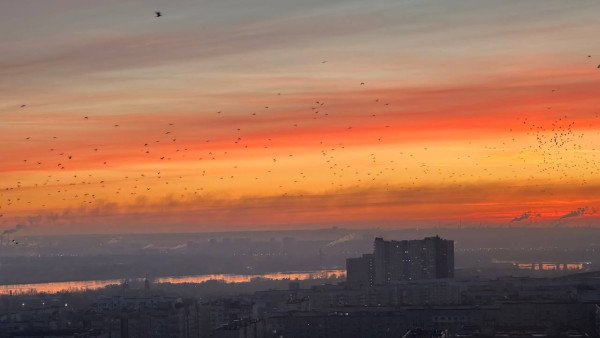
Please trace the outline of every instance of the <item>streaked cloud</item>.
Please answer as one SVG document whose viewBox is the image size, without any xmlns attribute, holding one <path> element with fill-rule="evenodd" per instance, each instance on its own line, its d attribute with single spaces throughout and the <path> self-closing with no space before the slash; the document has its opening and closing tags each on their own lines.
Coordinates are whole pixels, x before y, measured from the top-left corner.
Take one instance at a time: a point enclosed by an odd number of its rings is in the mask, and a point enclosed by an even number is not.
<svg viewBox="0 0 600 338">
<path fill-rule="evenodd" d="M 21 222 L 31 229 L 57 229 L 61 231 L 160 230 L 163 223 L 188 231 L 225 227 L 316 226 L 320 224 L 431 224 L 459 219 L 470 224 L 520 222 L 534 218 L 538 227 L 559 218 L 585 223 L 596 216 L 580 207 L 598 208 L 600 171 L 597 145 L 600 141 L 598 58 L 589 46 L 597 38 L 599 2 L 590 1 L 570 2 L 550 0 L 541 8 L 537 1 L 502 2 L 471 0 L 453 4 L 442 0 L 409 1 L 253 1 L 228 0 L 206 3 L 176 1 L 59 1 L 47 2 L 3 2 L 0 6 L 0 94 L 0 155 L 0 226 L 8 229 Z M 154 18 L 154 10 L 161 10 L 164 17 Z"/>
</svg>

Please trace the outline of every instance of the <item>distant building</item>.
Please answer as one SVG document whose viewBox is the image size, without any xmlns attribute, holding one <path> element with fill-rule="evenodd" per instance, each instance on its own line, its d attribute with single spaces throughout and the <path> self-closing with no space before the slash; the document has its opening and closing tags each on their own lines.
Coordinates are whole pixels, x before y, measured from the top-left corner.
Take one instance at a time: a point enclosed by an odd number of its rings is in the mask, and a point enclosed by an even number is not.
<svg viewBox="0 0 600 338">
<path fill-rule="evenodd" d="M 381 238 L 376 238 L 374 242 L 374 254 L 366 254 L 359 258 L 351 258 L 347 260 L 347 279 L 348 283 L 368 286 L 389 284 L 393 282 L 428 279 L 449 278 L 454 277 L 454 241 L 436 237 L 427 237 L 421 240 L 386 241 Z"/>
</svg>

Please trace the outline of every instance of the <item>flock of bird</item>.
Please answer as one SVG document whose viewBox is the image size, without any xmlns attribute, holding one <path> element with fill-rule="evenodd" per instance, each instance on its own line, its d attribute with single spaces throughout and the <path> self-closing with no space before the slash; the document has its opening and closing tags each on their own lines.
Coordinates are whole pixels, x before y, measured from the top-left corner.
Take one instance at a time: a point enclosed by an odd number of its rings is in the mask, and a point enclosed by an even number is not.
<svg viewBox="0 0 600 338">
<path fill-rule="evenodd" d="M 24 178 L 13 182 L 4 182 L 0 196 L 0 224 L 7 225 L 2 219 L 11 217 L 14 211 L 25 208 L 37 213 L 48 211 L 62 201 L 74 208 L 102 203 L 123 195 L 117 200 L 135 205 L 145 196 L 153 197 L 160 196 L 192 201 L 199 195 L 209 196 L 212 188 L 227 185 L 234 188 L 249 183 L 257 193 L 268 188 L 277 191 L 278 197 L 310 195 L 306 187 L 317 186 L 323 191 L 343 191 L 347 189 L 376 187 L 384 190 L 415 189 L 432 181 L 451 186 L 465 186 L 481 180 L 496 180 L 502 182 L 523 179 L 523 173 L 530 173 L 525 182 L 537 185 L 541 176 L 567 181 L 572 180 L 583 186 L 588 183 L 588 177 L 600 177 L 600 170 L 595 153 L 586 152 L 585 135 L 567 115 L 562 115 L 549 125 L 525 117 L 522 126 L 515 126 L 515 133 L 524 130 L 534 141 L 521 147 L 518 153 L 521 165 L 512 162 L 498 172 L 470 154 L 457 154 L 456 162 L 464 164 L 448 169 L 438 164 L 437 159 L 428 156 L 438 145 L 433 145 L 419 149 L 386 144 L 385 140 L 401 130 L 396 124 L 403 117 L 394 116 L 393 98 L 369 98 L 371 109 L 360 116 L 362 124 L 341 126 L 339 117 L 331 125 L 338 129 L 319 134 L 320 139 L 308 140 L 305 133 L 295 131 L 314 126 L 327 129 L 328 123 L 320 120 L 332 119 L 338 110 L 330 108 L 330 99 L 314 98 L 306 102 L 304 111 L 282 131 L 272 130 L 272 134 L 264 137 L 250 131 L 246 133 L 244 124 L 235 125 L 240 115 L 229 115 L 223 110 L 217 110 L 214 114 L 221 128 L 229 128 L 229 133 L 204 139 L 180 130 L 179 124 L 187 124 L 185 120 L 178 123 L 167 117 L 158 131 L 151 132 L 133 149 L 120 149 L 102 144 L 92 145 L 85 154 L 79 149 L 67 149 L 69 142 L 61 143 L 60 135 L 41 140 L 35 135 L 24 136 L 22 142 L 38 142 L 34 152 L 38 158 L 7 159 L 13 169 L 23 171 Z M 105 131 L 108 145 L 129 131 L 127 123 L 115 121 Z M 260 108 L 254 106 L 247 116 L 257 119 L 275 114 L 278 100 L 274 100 Z M 123 158 L 145 164 L 144 169 L 118 176 L 109 172 L 124 166 Z M 511 153 L 515 147 L 500 141 L 483 149 L 489 154 Z M 318 149 L 318 155 L 304 149 L 288 148 L 280 145 L 282 137 Z M 246 167 L 243 157 L 268 158 L 269 164 L 262 162 L 260 169 Z M 107 125 L 97 121 L 94 115 L 78 116 L 81 129 L 85 130 L 86 124 Z M 184 175 L 169 163 L 189 163 L 195 173 Z M 365 125 L 373 129 L 369 139 L 355 140 L 362 135 L 356 131 Z M 25 176 L 37 170 L 49 173 L 40 181 L 33 181 Z M 525 220 L 538 213 L 527 212 L 509 222 Z M 394 157 L 377 153 L 386 147 L 395 153 Z M 365 81 L 356 82 L 357 91 L 368 87 Z M 28 104 L 20 104 L 20 109 L 27 112 Z M 533 156 L 540 160 L 533 162 L 535 175 L 530 161 Z M 281 92 L 273 93 L 275 98 L 284 98 Z M 164 15 L 157 10 L 154 17 L 160 18 Z M 469 166 L 478 170 L 461 170 Z M 523 140 L 511 139 L 516 145 Z M 302 163 L 309 158 L 312 163 Z"/>
</svg>

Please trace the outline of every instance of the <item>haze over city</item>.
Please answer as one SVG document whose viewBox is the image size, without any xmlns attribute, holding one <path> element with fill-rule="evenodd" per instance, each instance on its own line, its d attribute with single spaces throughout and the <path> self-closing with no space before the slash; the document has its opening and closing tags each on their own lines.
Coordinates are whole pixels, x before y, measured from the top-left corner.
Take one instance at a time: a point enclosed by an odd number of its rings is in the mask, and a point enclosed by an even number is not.
<svg viewBox="0 0 600 338">
<path fill-rule="evenodd" d="M 17 1 L 0 3 L 0 154 L 0 228 L 28 235 L 94 233 L 202 232 L 229 230 L 310 229 L 340 226 L 349 228 L 484 227 L 597 227 L 600 195 L 599 148 L 600 50 L 597 43 L 599 2 L 593 1 L 496 2 L 492 1 L 251 1 L 101 1 L 43 1 Z"/>
</svg>

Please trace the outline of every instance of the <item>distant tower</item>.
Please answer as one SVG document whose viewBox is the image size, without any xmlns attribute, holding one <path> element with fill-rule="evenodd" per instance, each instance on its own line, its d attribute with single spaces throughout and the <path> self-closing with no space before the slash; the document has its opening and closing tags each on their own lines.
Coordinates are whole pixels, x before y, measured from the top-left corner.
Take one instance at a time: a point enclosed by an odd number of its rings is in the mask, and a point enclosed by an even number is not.
<svg viewBox="0 0 600 338">
<path fill-rule="evenodd" d="M 324 255 L 322 250 L 320 247 L 319 252 L 319 263 L 322 268 L 324 266 L 323 262 L 324 264 Z"/>
</svg>

